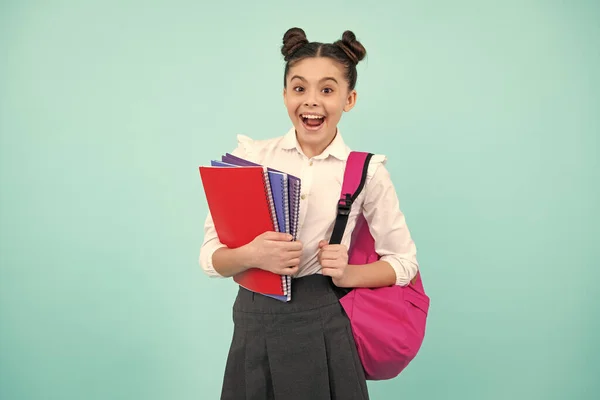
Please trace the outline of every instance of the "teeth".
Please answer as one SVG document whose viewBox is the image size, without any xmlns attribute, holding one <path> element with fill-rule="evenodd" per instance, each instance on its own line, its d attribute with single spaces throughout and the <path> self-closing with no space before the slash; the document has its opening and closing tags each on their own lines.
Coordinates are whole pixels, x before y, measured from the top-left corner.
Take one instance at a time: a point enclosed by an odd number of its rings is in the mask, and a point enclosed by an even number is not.
<svg viewBox="0 0 600 400">
<path fill-rule="evenodd" d="M 323 116 L 311 115 L 303 115 L 302 114 L 303 118 L 312 119 L 321 119 L 325 118 Z"/>
</svg>

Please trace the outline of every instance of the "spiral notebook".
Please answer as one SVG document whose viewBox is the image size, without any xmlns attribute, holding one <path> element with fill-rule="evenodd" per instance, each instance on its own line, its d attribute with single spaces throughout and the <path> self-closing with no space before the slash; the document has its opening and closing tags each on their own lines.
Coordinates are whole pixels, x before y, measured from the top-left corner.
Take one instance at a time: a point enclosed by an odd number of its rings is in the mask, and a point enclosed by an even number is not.
<svg viewBox="0 0 600 400">
<path fill-rule="evenodd" d="M 288 181 L 287 174 L 273 171 L 268 171 L 268 173 L 274 204 L 275 212 L 277 217 L 278 229 L 279 232 L 290 233 L 289 222 L 289 210 Z"/>
<path fill-rule="evenodd" d="M 295 241 L 298 237 L 298 226 L 300 206 L 301 180 L 297 177 L 272 168 L 267 168 L 270 178 L 275 173 L 287 177 L 287 201 L 281 200 L 282 196 L 274 201 L 276 205 L 281 202 L 284 208 L 284 212 L 287 219 L 285 230 L 280 231 L 290 233 Z M 231 165 L 236 165 L 250 167 L 255 167 L 260 165 L 249 161 L 228 153 L 222 157 L 222 162 Z M 291 297 L 291 276 L 284 277 L 287 290 Z M 279 186 L 277 183 L 271 186 Z"/>
<path fill-rule="evenodd" d="M 273 219 L 274 230 L 278 232 L 287 232 L 279 228 L 288 222 L 283 220 L 283 206 L 282 204 L 281 189 L 279 189 L 283 183 L 281 182 L 277 182 L 273 186 L 273 179 L 279 179 L 272 176 L 277 173 L 267 170 L 268 184 L 266 188 L 269 204 Z M 242 166 L 214 160 L 211 161 L 211 166 L 216 167 L 234 167 L 238 168 Z M 276 190 L 277 195 L 273 194 Z M 283 201 L 287 201 L 287 197 Z"/>
<path fill-rule="evenodd" d="M 297 238 L 297 226 L 299 207 L 300 179 L 280 171 L 258 165 L 243 159 L 229 155 L 229 159 L 225 155 L 222 161 L 211 160 L 211 166 L 216 167 L 228 168 L 237 167 L 244 168 L 251 167 L 253 168 L 260 167 L 265 170 L 268 184 L 266 188 L 268 201 L 273 221 L 273 230 L 292 234 L 295 241 Z M 264 287 L 259 288 L 255 286 L 255 283 L 250 284 L 246 276 L 242 285 L 248 289 L 283 301 L 287 301 L 291 300 L 291 277 L 277 275 L 281 281 L 281 286 L 283 289 L 283 294 L 277 294 L 266 291 Z M 254 271 L 246 274 L 252 276 L 256 274 Z M 240 278 L 233 278 L 237 282 Z"/>
<path fill-rule="evenodd" d="M 299 213 L 301 189 L 301 180 L 297 177 L 287 173 L 288 181 L 288 196 L 290 228 L 289 233 L 293 236 L 293 240 L 297 240 L 298 234 L 298 227 Z M 249 166 L 260 166 L 260 165 L 228 153 L 222 157 L 222 162 L 232 165 Z M 282 172 L 271 168 L 268 168 L 268 171 Z"/>
<path fill-rule="evenodd" d="M 198 167 L 209 209 L 220 241 L 230 248 L 236 248 L 251 242 L 257 236 L 267 231 L 276 230 L 277 220 L 267 169 L 261 166 L 247 167 L 212 166 L 208 167 Z M 291 298 L 287 281 L 277 274 L 267 271 L 253 268 L 233 276 L 234 281 L 247 289 L 286 301 Z"/>
</svg>

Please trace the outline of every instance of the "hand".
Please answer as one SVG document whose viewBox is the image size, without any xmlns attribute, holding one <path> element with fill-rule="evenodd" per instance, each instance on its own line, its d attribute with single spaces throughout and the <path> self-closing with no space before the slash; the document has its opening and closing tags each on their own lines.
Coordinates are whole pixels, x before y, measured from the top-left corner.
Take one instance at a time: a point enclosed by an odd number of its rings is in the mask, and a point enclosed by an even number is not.
<svg viewBox="0 0 600 400">
<path fill-rule="evenodd" d="M 348 250 L 346 246 L 342 245 L 330 245 L 327 241 L 323 240 L 319 244 L 319 251 L 318 258 L 322 268 L 322 274 L 326 276 L 330 276 L 337 287 L 345 287 L 344 279 L 346 276 L 345 272 L 348 265 Z"/>
<path fill-rule="evenodd" d="M 293 275 L 297 273 L 302 251 L 302 243 L 298 241 L 292 241 L 292 236 L 288 234 L 284 233 L 268 231 L 256 237 L 253 241 L 246 245 L 248 252 L 249 265 L 252 267 L 270 271 L 280 275 Z"/>
</svg>

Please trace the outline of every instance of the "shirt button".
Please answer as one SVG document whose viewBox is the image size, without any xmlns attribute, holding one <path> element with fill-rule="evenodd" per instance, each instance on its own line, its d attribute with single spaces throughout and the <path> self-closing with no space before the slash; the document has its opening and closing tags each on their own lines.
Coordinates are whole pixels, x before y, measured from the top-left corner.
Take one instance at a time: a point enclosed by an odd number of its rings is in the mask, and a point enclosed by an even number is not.
<svg viewBox="0 0 600 400">
<path fill-rule="evenodd" d="M 309 166 L 312 166 L 313 165 L 313 161 L 312 160 L 309 162 Z"/>
<path fill-rule="evenodd" d="M 305 200 L 306 198 L 306 194 L 302 194 L 301 197 L 302 200 Z"/>
</svg>

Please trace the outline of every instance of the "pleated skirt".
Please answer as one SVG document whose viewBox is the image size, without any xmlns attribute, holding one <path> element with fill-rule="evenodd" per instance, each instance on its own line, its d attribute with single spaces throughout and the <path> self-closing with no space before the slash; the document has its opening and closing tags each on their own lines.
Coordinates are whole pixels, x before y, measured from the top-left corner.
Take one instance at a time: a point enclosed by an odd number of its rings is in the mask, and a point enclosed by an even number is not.
<svg viewBox="0 0 600 400">
<path fill-rule="evenodd" d="M 240 288 L 233 306 L 234 332 L 226 363 L 221 396 L 221 400 L 369 400 L 364 372 L 359 359 L 348 318 L 343 309 L 327 278 L 320 275 L 312 275 L 292 280 L 292 300 L 286 303 Z"/>
</svg>

